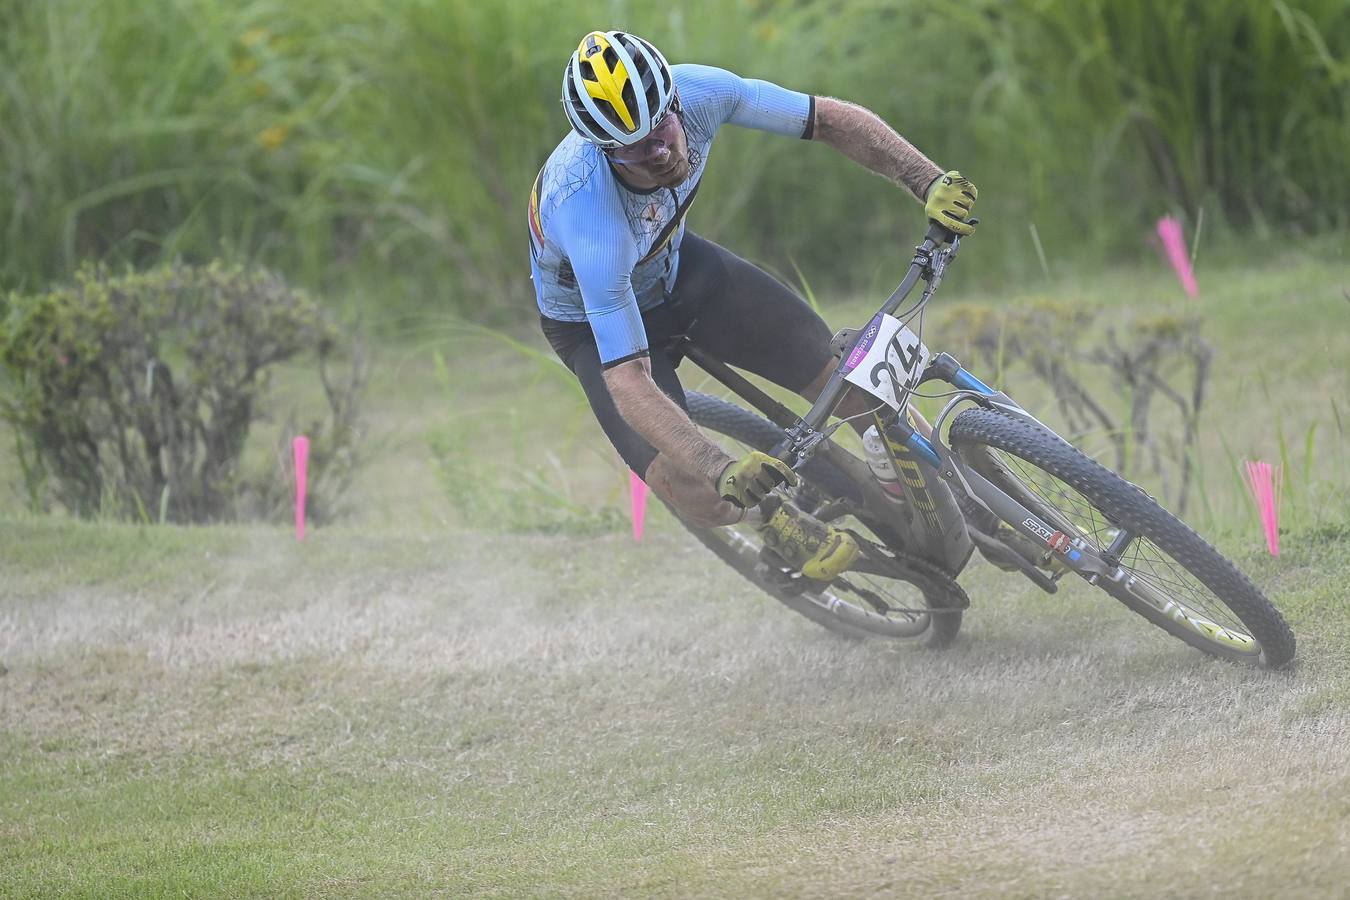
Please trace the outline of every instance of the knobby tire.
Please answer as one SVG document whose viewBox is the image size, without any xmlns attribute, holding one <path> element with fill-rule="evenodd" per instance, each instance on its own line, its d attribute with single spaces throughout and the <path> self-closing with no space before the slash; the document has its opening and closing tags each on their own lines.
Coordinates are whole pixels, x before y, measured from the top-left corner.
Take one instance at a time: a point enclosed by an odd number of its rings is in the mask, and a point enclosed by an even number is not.
<svg viewBox="0 0 1350 900">
<path fill-rule="evenodd" d="M 988 466 L 987 448 L 994 448 L 1019 459 L 1071 487 L 1110 521 L 1144 538 L 1207 588 L 1242 624 L 1260 645 L 1261 653 L 1257 659 L 1209 639 L 1169 618 L 1165 613 L 1128 592 L 1122 585 L 1102 578 L 1099 585 L 1133 611 L 1183 641 L 1207 653 L 1277 668 L 1288 663 L 1295 655 L 1295 636 L 1277 609 L 1237 567 L 1200 536 L 1138 488 L 1042 427 L 992 409 L 968 409 L 955 418 L 948 434 L 952 448 L 978 470 Z M 1013 495 L 1025 502 L 1030 491 L 1023 489 Z"/>
</svg>

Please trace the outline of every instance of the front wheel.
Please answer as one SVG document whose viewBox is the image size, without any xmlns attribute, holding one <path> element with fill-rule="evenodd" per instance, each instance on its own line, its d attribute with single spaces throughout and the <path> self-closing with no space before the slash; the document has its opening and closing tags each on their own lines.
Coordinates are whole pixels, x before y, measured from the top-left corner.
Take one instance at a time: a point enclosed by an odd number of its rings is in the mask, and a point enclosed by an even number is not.
<svg viewBox="0 0 1350 900">
<path fill-rule="evenodd" d="M 731 567 L 792 610 L 838 634 L 850 637 L 918 638 L 928 648 L 946 647 L 957 637 L 967 597 L 951 577 L 935 565 L 872 544 L 868 572 L 849 571 L 823 587 L 774 563 L 763 551 L 763 540 L 754 529 L 744 526 L 704 528 L 679 519 L 697 539 Z M 783 436 L 782 430 L 768 421 L 733 404 L 698 392 L 685 392 L 691 419 L 735 457 L 752 448 L 770 453 Z M 844 474 L 820 457 L 801 468 L 802 485 L 784 492 L 799 508 L 826 516 L 829 507 L 862 502 L 858 491 Z M 835 527 L 849 527 L 843 519 L 830 519 Z"/>
<path fill-rule="evenodd" d="M 1190 645 L 1217 656 L 1277 668 L 1293 659 L 1296 641 L 1285 620 L 1258 588 L 1227 558 L 1141 490 L 1042 427 L 995 410 L 970 408 L 956 417 L 948 434 L 952 448 L 968 465 L 1047 522 L 1102 554 L 1123 530 L 1134 538 L 1119 555 L 1120 579 L 1100 579 L 1098 585 L 1139 615 Z"/>
</svg>

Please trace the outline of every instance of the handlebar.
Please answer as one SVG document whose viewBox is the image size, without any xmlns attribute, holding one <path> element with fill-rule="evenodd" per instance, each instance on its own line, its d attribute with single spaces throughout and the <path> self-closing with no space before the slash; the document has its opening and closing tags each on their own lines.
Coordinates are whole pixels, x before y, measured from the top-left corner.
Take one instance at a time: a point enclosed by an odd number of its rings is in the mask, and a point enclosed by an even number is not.
<svg viewBox="0 0 1350 900">
<path fill-rule="evenodd" d="M 929 226 L 924 239 L 915 249 L 917 254 L 907 274 L 882 307 L 880 313 L 893 314 L 921 277 L 928 278 L 925 300 L 935 291 L 946 267 L 954 257 L 960 243 L 961 237 L 935 220 L 929 220 Z M 935 268 L 930 268 L 935 250 L 947 244 L 951 250 L 940 255 Z M 972 223 L 979 222 L 973 219 Z"/>
</svg>

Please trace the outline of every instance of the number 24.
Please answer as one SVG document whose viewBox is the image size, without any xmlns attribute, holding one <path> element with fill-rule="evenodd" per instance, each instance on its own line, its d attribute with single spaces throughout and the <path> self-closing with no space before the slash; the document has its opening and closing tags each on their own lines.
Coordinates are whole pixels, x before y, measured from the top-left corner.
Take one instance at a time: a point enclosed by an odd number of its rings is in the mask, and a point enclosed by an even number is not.
<svg viewBox="0 0 1350 900">
<path fill-rule="evenodd" d="M 918 373 L 915 371 L 920 357 L 921 345 L 917 340 L 908 348 L 902 347 L 897 339 L 893 337 L 888 348 L 887 358 L 878 363 L 869 375 L 875 387 L 882 383 L 883 373 L 890 372 L 892 380 L 899 386 L 913 381 Z M 907 376 L 904 382 L 896 379 L 888 361 L 890 351 L 894 351 L 902 368 Z"/>
</svg>

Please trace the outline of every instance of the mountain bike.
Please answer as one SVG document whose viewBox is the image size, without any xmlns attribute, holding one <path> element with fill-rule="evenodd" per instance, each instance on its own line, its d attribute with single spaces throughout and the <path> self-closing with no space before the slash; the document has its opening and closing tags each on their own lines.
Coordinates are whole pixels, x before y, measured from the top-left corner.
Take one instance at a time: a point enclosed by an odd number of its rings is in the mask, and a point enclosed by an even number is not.
<svg viewBox="0 0 1350 900">
<path fill-rule="evenodd" d="M 686 393 L 692 421 L 725 440 L 769 452 L 793 466 L 802 482 L 794 488 L 779 488 L 801 511 L 852 533 L 863 551 L 852 568 L 825 585 L 797 573 L 748 527 L 703 528 L 683 522 L 696 537 L 727 563 L 793 610 L 843 635 L 916 639 L 931 647 L 947 647 L 957 636 L 970 599 L 956 580 L 976 548 L 999 567 L 1021 573 L 1050 594 L 1071 574 L 1108 594 L 1139 615 L 1193 647 L 1222 658 L 1274 669 L 1295 656 L 1295 636 L 1277 609 L 1236 566 L 1144 491 L 1066 442 L 1004 392 L 987 386 L 947 353 L 931 353 L 922 340 L 924 313 L 960 248 L 961 238 L 933 222 L 903 279 L 865 328 L 841 330 L 832 343 L 839 365 L 808 413 L 800 417 L 685 337 L 678 350 L 766 417 L 693 390 Z M 829 419 L 851 386 L 876 399 L 869 413 L 896 481 L 881 481 L 865 461 L 831 438 L 843 422 Z M 927 438 L 907 413 L 909 399 L 934 382 L 951 388 Z M 920 281 L 925 285 L 917 301 L 904 305 Z"/>
</svg>

